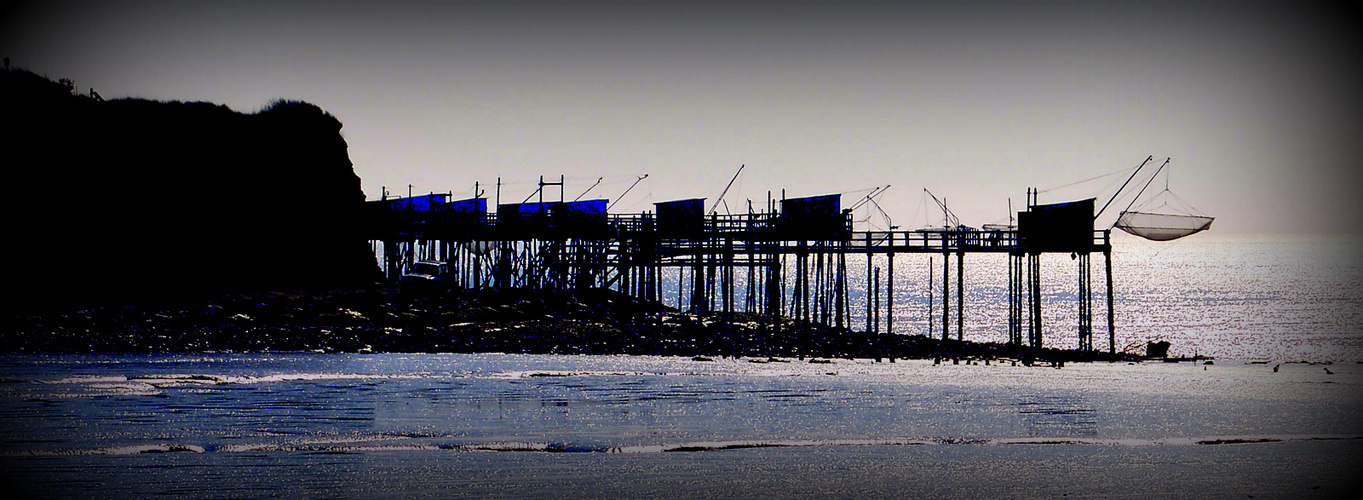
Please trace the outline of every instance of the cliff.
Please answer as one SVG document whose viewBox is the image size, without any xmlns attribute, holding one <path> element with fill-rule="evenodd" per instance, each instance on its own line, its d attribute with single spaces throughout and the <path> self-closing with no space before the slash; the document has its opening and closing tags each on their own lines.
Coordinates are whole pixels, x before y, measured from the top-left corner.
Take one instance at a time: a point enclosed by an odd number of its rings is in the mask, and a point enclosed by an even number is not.
<svg viewBox="0 0 1363 500">
<path fill-rule="evenodd" d="M 5 193 L 0 198 L 5 243 L 0 253 L 0 285 L 10 299 L 0 309 L 56 305 L 106 305 L 221 290 L 270 289 L 338 285 L 373 278 L 377 268 L 357 218 L 365 199 L 337 119 L 309 103 L 280 101 L 255 114 L 237 113 L 222 105 L 125 99 L 105 101 L 73 94 L 68 87 L 22 70 L 0 72 L 0 104 L 5 133 L 0 138 Z"/>
</svg>

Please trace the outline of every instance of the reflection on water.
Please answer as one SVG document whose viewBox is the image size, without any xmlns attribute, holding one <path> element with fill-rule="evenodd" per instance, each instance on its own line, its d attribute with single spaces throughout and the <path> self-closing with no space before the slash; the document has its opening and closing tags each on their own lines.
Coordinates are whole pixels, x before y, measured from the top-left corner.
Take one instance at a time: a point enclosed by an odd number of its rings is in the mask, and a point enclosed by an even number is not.
<svg viewBox="0 0 1363 500">
<path fill-rule="evenodd" d="M 1225 358 L 1351 362 L 1363 361 L 1363 269 L 1363 240 L 1356 237 L 1297 237 L 1203 234 L 1170 242 L 1152 242 L 1116 232 L 1113 243 L 1116 349 L 1141 346 L 1148 340 L 1168 340 L 1174 345 L 1171 354 L 1189 356 L 1195 353 Z M 965 339 L 983 342 L 1007 341 L 1007 265 L 1005 255 L 967 255 L 965 273 Z M 942 287 L 941 268 L 929 269 L 927 256 L 901 255 L 895 259 L 895 333 L 924 335 L 928 330 L 928 274 L 935 271 L 933 333 L 941 335 Z M 1068 254 L 1042 255 L 1043 329 L 1048 345 L 1069 348 L 1077 347 L 1077 264 Z M 1100 255 L 1093 263 L 1095 348 L 1107 349 L 1105 273 Z M 865 260 L 859 257 L 848 257 L 852 325 L 864 326 Z M 955 327 L 955 290 L 952 286 L 952 331 Z"/>
<path fill-rule="evenodd" d="M 1022 414 L 1027 423 L 1029 436 L 1097 436 L 1096 410 L 1087 405 L 1083 397 L 1075 395 L 1053 395 L 1047 396 L 1029 395 L 1021 398 L 1017 404 L 1019 413 Z"/>
</svg>

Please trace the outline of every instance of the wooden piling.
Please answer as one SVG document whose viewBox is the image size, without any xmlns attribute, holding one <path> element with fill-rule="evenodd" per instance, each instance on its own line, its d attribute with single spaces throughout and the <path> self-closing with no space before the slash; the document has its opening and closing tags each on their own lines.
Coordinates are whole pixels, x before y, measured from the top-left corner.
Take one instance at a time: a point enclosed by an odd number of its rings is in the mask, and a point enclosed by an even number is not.
<svg viewBox="0 0 1363 500">
<path fill-rule="evenodd" d="M 894 313 L 894 297 L 895 293 L 894 284 L 894 237 L 893 233 L 889 233 L 888 241 L 889 243 L 887 253 L 887 282 L 886 291 L 887 297 L 886 320 L 886 333 L 891 335 L 895 334 L 893 325 Z"/>
<path fill-rule="evenodd" d="M 944 251 L 943 256 L 944 260 L 943 265 L 943 302 L 942 333 L 942 339 L 945 340 L 949 339 L 949 323 L 950 315 L 949 294 L 950 284 L 949 259 L 950 253 Z"/>
<path fill-rule="evenodd" d="M 1113 287 L 1111 251 L 1110 247 L 1104 249 L 1106 280 L 1106 288 L 1107 322 L 1109 337 L 1109 354 L 1115 354 L 1115 321 L 1113 309 L 1114 298 L 1113 293 Z M 1110 229 L 1106 232 L 1110 235 Z"/>
<path fill-rule="evenodd" d="M 957 252 L 957 258 L 957 340 L 962 342 L 963 338 L 964 312 L 964 252 Z"/>
</svg>

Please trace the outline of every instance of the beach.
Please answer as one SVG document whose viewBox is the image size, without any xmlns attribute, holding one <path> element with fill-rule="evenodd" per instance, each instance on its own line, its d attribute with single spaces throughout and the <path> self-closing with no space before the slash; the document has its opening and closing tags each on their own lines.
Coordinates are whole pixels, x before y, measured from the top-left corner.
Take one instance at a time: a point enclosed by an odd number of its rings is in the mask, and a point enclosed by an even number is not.
<svg viewBox="0 0 1363 500">
<path fill-rule="evenodd" d="M 4 459 L 9 481 L 35 497 L 177 495 L 191 498 L 301 496 L 642 497 L 838 497 L 867 494 L 925 497 L 1071 496 L 1088 497 L 1204 497 L 1210 494 L 1265 497 L 1342 496 L 1358 484 L 1352 472 L 1363 454 L 1363 428 L 1355 417 L 1363 408 L 1363 365 L 1262 364 L 1221 360 L 1211 365 L 1189 363 L 1080 363 L 1061 368 L 1000 365 L 935 365 L 929 360 L 883 363 L 837 360 L 830 364 L 699 361 L 674 357 L 481 354 L 303 354 L 10 357 L 3 358 Z"/>
</svg>

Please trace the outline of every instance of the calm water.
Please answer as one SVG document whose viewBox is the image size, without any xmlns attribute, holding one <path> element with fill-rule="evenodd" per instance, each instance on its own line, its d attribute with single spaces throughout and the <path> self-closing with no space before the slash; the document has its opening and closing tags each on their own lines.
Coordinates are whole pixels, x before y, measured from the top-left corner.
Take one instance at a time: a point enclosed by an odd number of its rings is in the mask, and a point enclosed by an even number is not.
<svg viewBox="0 0 1363 500">
<path fill-rule="evenodd" d="M 1061 369 L 1019 366 L 850 361 L 821 364 L 617 356 L 274 354 L 121 356 L 0 356 L 0 459 L 7 490 L 35 497 L 414 497 L 839 497 L 880 495 L 908 497 L 1348 497 L 1360 486 L 1356 471 L 1363 462 L 1363 367 L 1360 358 L 1358 245 L 1340 239 L 1289 243 L 1223 236 L 1156 246 L 1124 240 L 1117 255 L 1119 344 L 1164 337 L 1180 352 L 1219 355 L 1215 363 L 1071 364 Z M 980 341 L 1003 335 L 991 302 L 990 262 L 967 263 L 968 335 Z M 1047 306 L 1057 343 L 1074 342 L 1063 316 L 1072 309 L 1072 261 L 1053 259 Z M 904 258 L 900 331 L 913 331 L 921 289 L 910 278 L 927 268 Z"/>
<path fill-rule="evenodd" d="M 1363 360 L 1363 239 L 1355 237 L 1278 237 L 1202 234 L 1170 242 L 1151 242 L 1114 230 L 1114 292 L 1117 351 L 1153 340 L 1171 341 L 1171 354 L 1191 356 L 1197 354 L 1243 359 L 1352 362 Z M 1002 255 L 967 255 L 965 266 L 965 339 L 984 342 L 1007 341 L 1007 263 Z M 1043 327 L 1046 346 L 1077 348 L 1077 299 L 1078 265 L 1069 255 L 1056 254 L 1042 256 Z M 900 254 L 895 261 L 895 333 L 922 334 L 928 333 L 929 256 Z M 1107 350 L 1106 293 L 1102 255 L 1093 255 L 1094 348 Z M 849 285 L 854 326 L 865 328 L 865 259 L 849 259 Z M 933 335 L 941 335 L 942 282 L 941 255 L 932 256 Z M 955 338 L 955 256 L 951 262 L 951 335 Z M 884 272 L 888 267 L 883 257 L 877 257 L 872 263 Z"/>
</svg>

